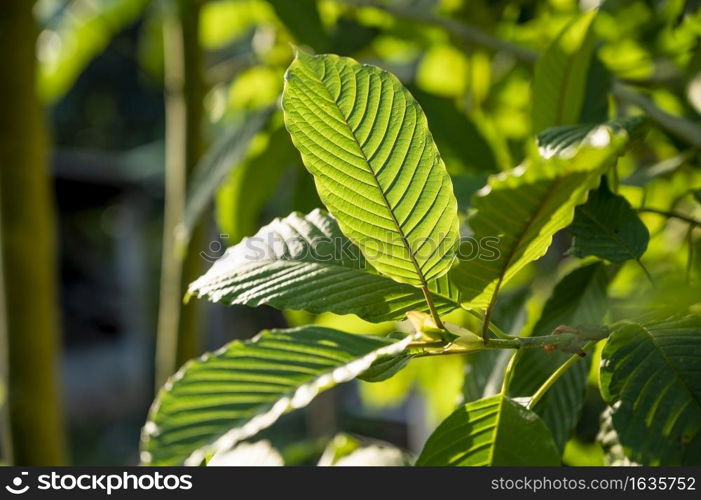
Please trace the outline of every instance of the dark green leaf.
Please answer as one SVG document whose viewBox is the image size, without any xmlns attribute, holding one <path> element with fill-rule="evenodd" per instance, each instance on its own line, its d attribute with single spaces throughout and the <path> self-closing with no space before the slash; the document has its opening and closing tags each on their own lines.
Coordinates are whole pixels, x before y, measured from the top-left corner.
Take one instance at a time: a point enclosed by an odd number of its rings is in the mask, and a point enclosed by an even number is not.
<svg viewBox="0 0 701 500">
<path fill-rule="evenodd" d="M 631 259 L 638 260 L 646 250 L 649 240 L 649 232 L 637 213 L 624 197 L 611 193 L 606 182 L 602 182 L 598 189 L 591 192 L 588 201 L 576 209 L 574 219 L 569 229 L 573 236 L 572 254 L 578 257 L 594 256 L 616 263 Z"/>
<path fill-rule="evenodd" d="M 360 375 L 357 377 L 360 379 L 367 382 L 379 382 L 388 379 L 404 368 L 413 357 L 407 353 L 394 356 L 387 356 L 376 361 L 375 361 L 371 367 Z"/>
<path fill-rule="evenodd" d="M 628 458 L 645 465 L 701 465 L 701 375 L 701 316 L 688 316 L 680 319 L 671 319 L 644 324 L 634 323 L 623 323 L 614 330 L 603 351 L 600 378 L 601 393 L 606 401 L 613 406 L 613 425 Z"/>
<path fill-rule="evenodd" d="M 549 466 L 560 465 L 560 456 L 548 429 L 539 417 L 534 413 L 508 398 L 499 395 L 466 404 L 458 409 L 442 422 L 429 438 L 415 465 L 422 466 Z"/>
</svg>

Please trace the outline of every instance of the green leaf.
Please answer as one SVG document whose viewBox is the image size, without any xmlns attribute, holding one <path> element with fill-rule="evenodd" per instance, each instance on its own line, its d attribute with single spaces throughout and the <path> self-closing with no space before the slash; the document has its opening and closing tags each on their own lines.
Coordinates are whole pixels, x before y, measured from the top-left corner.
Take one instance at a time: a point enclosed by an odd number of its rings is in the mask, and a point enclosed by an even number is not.
<svg viewBox="0 0 701 500">
<path fill-rule="evenodd" d="M 587 202 L 576 209 L 574 219 L 569 229 L 574 237 L 572 248 L 572 254 L 578 257 L 594 256 L 613 262 L 622 262 L 629 259 L 638 260 L 646 250 L 649 240 L 649 233 L 645 225 L 640 219 L 637 213 L 624 197 L 611 193 L 606 182 L 602 182 L 598 189 L 591 193 Z"/>
<path fill-rule="evenodd" d="M 568 226 L 573 219 L 575 207 L 585 201 L 589 190 L 597 185 L 601 176 L 623 151 L 628 138 L 624 131 L 615 132 L 603 125 L 590 132 L 578 148 L 569 148 L 556 156 L 534 158 L 530 164 L 490 177 L 487 186 L 472 200 L 476 213 L 468 221 L 474 232 L 473 238 L 480 242 L 486 238 L 498 238 L 497 246 L 499 254 L 496 258 L 464 260 L 451 270 L 450 279 L 460 290 L 460 301 L 473 307 L 491 307 L 501 286 L 525 266 L 545 254 L 556 232 Z"/>
<path fill-rule="evenodd" d="M 228 128 L 226 132 L 219 138 L 198 163 L 194 172 L 192 180 L 188 188 L 184 217 L 177 230 L 178 241 L 181 245 L 185 244 L 189 239 L 191 232 L 202 214 L 213 198 L 218 188 L 225 180 L 231 169 L 240 165 L 246 154 L 251 141 L 266 125 L 273 111 L 272 107 L 257 111 L 242 116 L 237 123 Z"/>
<path fill-rule="evenodd" d="M 594 263 L 574 270 L 561 279 L 555 287 L 533 331 L 534 336 L 550 335 L 553 330 L 560 325 L 578 326 L 584 324 L 601 324 L 607 309 L 607 289 L 611 276 L 603 263 Z M 557 380 L 534 409 L 541 417 L 551 431 L 560 450 L 562 450 L 577 422 L 584 403 L 589 363 L 587 358 L 576 363 Z M 569 354 L 557 352 L 547 354 L 541 350 L 531 349 L 523 352 L 515 366 L 509 389 L 509 395 L 515 397 L 532 396 L 554 371 L 569 358 Z"/>
<path fill-rule="evenodd" d="M 254 306 L 265 304 L 280 308 L 306 311 L 315 313 L 330 312 L 338 314 L 355 314 L 364 319 L 374 322 L 403 319 L 406 311 L 426 309 L 422 290 L 380 275 L 369 265 L 358 249 L 341 232 L 335 219 L 323 211 L 316 210 L 305 216 L 295 213 L 283 219 L 276 219 L 253 236 L 232 247 L 201 277 L 190 285 L 188 294 L 206 298 L 213 302 Z M 459 305 L 449 296 L 457 294 L 444 278 L 430 283 L 437 309 L 445 314 Z"/>
<path fill-rule="evenodd" d="M 613 406 L 613 424 L 620 442 L 629 458 L 644 465 L 701 465 L 701 351 L 701 316 L 687 316 L 680 319 L 670 319 L 644 324 L 630 322 L 620 324 L 609 338 L 603 351 L 600 373 L 600 386 L 603 398 Z"/>
<path fill-rule="evenodd" d="M 539 132 L 549 127 L 578 123 L 585 95 L 585 85 L 594 47 L 594 34 L 591 27 L 597 11 L 593 10 L 579 16 L 567 25 L 538 60 L 535 67 L 532 96 L 533 102 L 533 130 Z"/>
<path fill-rule="evenodd" d="M 538 416 L 507 397 L 497 395 L 470 403 L 459 408 L 440 424 L 428 440 L 416 462 L 417 466 L 550 466 L 560 465 L 560 455 L 546 426 Z"/>
<path fill-rule="evenodd" d="M 312 56 L 300 51 L 287 72 L 283 100 L 285 122 L 295 145 L 300 151 L 306 167 L 314 175 L 320 198 L 338 221 L 342 231 L 359 247 L 369 262 L 381 273 L 405 283 L 422 285 L 447 273 L 453 262 L 459 237 L 457 207 L 450 179 L 429 131 L 425 116 L 417 103 L 394 75 L 373 66 L 362 65 L 351 59 L 332 55 Z"/>
<path fill-rule="evenodd" d="M 372 366 L 357 378 L 367 382 L 381 382 L 393 376 L 405 367 L 412 358 L 412 356 L 405 353 L 394 356 L 388 356 L 381 358 L 374 362 Z"/>
<path fill-rule="evenodd" d="M 409 336 L 402 340 L 355 335 L 321 327 L 304 327 L 296 329 L 263 331 L 251 341 L 233 341 L 221 349 L 189 362 L 168 381 L 155 400 L 142 433 L 142 463 L 154 465 L 198 464 L 212 452 L 230 449 L 239 442 L 270 426 L 282 415 L 292 410 L 306 406 L 317 394 L 341 383 L 351 380 L 369 368 L 377 358 L 402 352 L 413 338 Z"/>
<path fill-rule="evenodd" d="M 597 57 L 593 56 L 589 70 L 587 73 L 586 86 L 581 113 L 579 121 L 583 123 L 603 123 L 609 119 L 609 94 L 611 90 L 613 82 L 612 75 L 601 61 Z"/>
<path fill-rule="evenodd" d="M 537 142 L 541 155 L 547 157 L 565 154 L 572 148 L 577 148 L 586 137 L 594 130 L 601 126 L 600 124 L 581 124 L 577 125 L 559 126 L 549 128 L 537 135 Z M 647 120 L 644 116 L 635 116 L 631 117 L 618 118 L 602 124 L 617 132 L 623 131 L 627 133 L 631 139 L 642 136 L 646 128 Z"/>
</svg>

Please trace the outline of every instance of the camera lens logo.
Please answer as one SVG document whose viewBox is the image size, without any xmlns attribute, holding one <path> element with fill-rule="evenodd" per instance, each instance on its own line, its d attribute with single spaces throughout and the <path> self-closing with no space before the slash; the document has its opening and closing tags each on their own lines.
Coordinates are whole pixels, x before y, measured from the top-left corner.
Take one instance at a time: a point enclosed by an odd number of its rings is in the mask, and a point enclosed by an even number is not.
<svg viewBox="0 0 701 500">
<path fill-rule="evenodd" d="M 23 476 L 28 476 L 28 472 L 21 472 L 21 475 L 16 477 L 12 479 L 12 485 L 6 485 L 5 487 L 8 492 L 18 495 L 26 493 L 29 489 L 29 485 L 22 487 L 23 481 Z"/>
</svg>

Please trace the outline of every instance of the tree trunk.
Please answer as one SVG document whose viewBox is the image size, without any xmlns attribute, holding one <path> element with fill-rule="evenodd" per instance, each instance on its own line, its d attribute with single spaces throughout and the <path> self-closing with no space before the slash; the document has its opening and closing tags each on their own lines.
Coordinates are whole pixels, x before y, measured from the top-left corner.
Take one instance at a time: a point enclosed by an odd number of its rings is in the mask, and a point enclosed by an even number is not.
<svg viewBox="0 0 701 500">
<path fill-rule="evenodd" d="M 165 85 L 166 91 L 166 183 L 160 301 L 156 362 L 156 384 L 157 388 L 186 361 L 201 353 L 197 301 L 191 301 L 186 305 L 181 304 L 187 285 L 199 276 L 203 269 L 203 261 L 199 254 L 202 249 L 205 235 L 203 222 L 197 225 L 186 249 L 178 248 L 176 233 L 178 224 L 183 220 L 187 183 L 203 151 L 202 128 L 203 98 L 202 51 L 199 42 L 199 19 L 201 0 L 177 0 L 168 14 L 164 27 Z"/>
<path fill-rule="evenodd" d="M 0 220 L 2 297 L 0 327 L 4 333 L 6 364 L 8 425 L 6 435 L 5 459 L 17 465 L 63 465 L 66 459 L 64 426 L 58 387 L 58 363 L 60 347 L 57 307 L 55 227 L 52 192 L 47 165 L 47 140 L 40 103 L 36 91 L 36 66 L 35 53 L 37 30 L 33 16 L 33 1 L 0 1 L 0 60 L 5 70 L 0 81 Z"/>
</svg>

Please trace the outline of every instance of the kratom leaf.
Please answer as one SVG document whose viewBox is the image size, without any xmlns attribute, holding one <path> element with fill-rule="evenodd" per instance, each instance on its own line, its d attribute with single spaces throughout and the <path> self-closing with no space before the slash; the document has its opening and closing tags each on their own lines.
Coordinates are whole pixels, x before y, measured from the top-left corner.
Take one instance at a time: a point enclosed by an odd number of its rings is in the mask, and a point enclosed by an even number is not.
<svg viewBox="0 0 701 500">
<path fill-rule="evenodd" d="M 567 25 L 537 61 L 534 74 L 532 95 L 533 103 L 533 131 L 539 132 L 549 127 L 578 123 L 584 100 L 586 79 L 594 48 L 594 34 L 591 27 L 597 11 L 593 10 L 579 16 Z"/>
<path fill-rule="evenodd" d="M 512 400 L 501 395 L 497 395 L 470 403 L 459 408 L 440 424 L 428 440 L 416 462 L 417 466 L 548 466 L 560 465 L 560 455 L 546 426 L 538 416 Z"/>
<path fill-rule="evenodd" d="M 588 201 L 584 204 L 576 208 L 574 220 L 568 229 L 574 237 L 571 253 L 578 257 L 594 256 L 613 262 L 622 262 L 629 259 L 638 260 L 646 250 L 649 240 L 649 233 L 646 227 L 630 204 L 624 197 L 611 193 L 606 182 L 602 182 L 598 189 L 590 193 Z"/>
<path fill-rule="evenodd" d="M 399 281 L 419 286 L 446 274 L 453 262 L 459 236 L 457 206 L 450 179 L 429 131 L 425 117 L 419 105 L 394 75 L 375 67 L 362 65 L 353 60 L 332 55 L 312 56 L 300 51 L 287 71 L 283 99 L 285 122 L 308 170 L 314 175 L 320 198 L 338 221 L 341 229 L 361 250 L 367 259 L 378 271 Z"/>
<path fill-rule="evenodd" d="M 500 287 L 525 266 L 545 254 L 556 232 L 568 226 L 574 215 L 575 206 L 585 201 L 589 190 L 598 184 L 600 177 L 622 152 L 628 138 L 624 131 L 615 132 L 603 125 L 589 133 L 577 149 L 568 148 L 567 153 L 574 156 L 560 155 L 548 158 L 538 157 L 525 166 L 490 177 L 487 185 L 474 199 L 472 205 L 476 212 L 469 222 L 477 242 L 487 238 L 498 238 L 499 255 L 493 259 L 463 260 L 450 271 L 450 279 L 460 290 L 460 301 L 473 307 L 491 307 Z"/>
<path fill-rule="evenodd" d="M 548 335 L 559 325 L 601 324 L 607 309 L 607 296 L 606 292 L 611 276 L 603 263 L 595 263 L 577 269 L 562 278 L 555 287 L 533 331 L 533 336 Z M 577 422 L 584 403 L 589 363 L 587 358 L 574 364 L 557 380 L 533 410 L 538 413 L 549 428 L 558 447 L 562 450 Z M 546 353 L 541 350 L 531 349 L 523 352 L 516 363 L 509 389 L 509 395 L 516 397 L 532 396 L 554 371 L 569 358 L 570 354 L 557 352 L 553 353 Z"/>
<path fill-rule="evenodd" d="M 608 97 L 612 87 L 613 81 L 612 75 L 601 61 L 595 56 L 593 56 L 589 70 L 587 73 L 585 94 L 583 99 L 583 103 L 579 120 L 582 123 L 601 123 L 606 122 L 609 118 L 609 101 Z"/>
<path fill-rule="evenodd" d="M 600 386 L 603 398 L 613 407 L 613 425 L 628 458 L 645 465 L 701 465 L 701 459 L 701 321 L 700 316 L 687 316 L 680 319 L 670 319 L 644 324 L 629 322 L 620 324 L 611 334 L 603 351 L 600 373 Z"/>
<path fill-rule="evenodd" d="M 381 382 L 393 376 L 405 367 L 412 358 L 412 356 L 403 352 L 402 354 L 381 358 L 374 362 L 372 366 L 357 378 L 367 382 Z"/>
<path fill-rule="evenodd" d="M 369 368 L 377 358 L 401 353 L 412 339 L 411 335 L 399 341 L 386 338 L 355 335 L 320 327 L 302 327 L 297 329 L 264 331 L 250 341 L 235 341 L 214 352 L 189 362 L 167 382 L 156 398 L 142 433 L 142 463 L 155 465 L 198 464 L 210 453 L 231 448 L 239 442 L 270 426 L 282 415 L 292 410 L 306 406 L 318 393 L 354 378 Z"/>
<path fill-rule="evenodd" d="M 547 158 L 556 155 L 567 154 L 568 151 L 579 146 L 584 139 L 594 130 L 601 126 L 600 124 L 581 124 L 577 125 L 559 126 L 549 128 L 537 135 L 537 142 L 541 155 Z M 647 121 L 644 116 L 634 116 L 611 120 L 603 124 L 616 132 L 625 131 L 631 139 L 641 136 L 644 132 Z"/>
<path fill-rule="evenodd" d="M 283 219 L 276 219 L 253 236 L 232 247 L 201 277 L 190 285 L 189 294 L 206 298 L 213 302 L 254 306 L 265 304 L 280 308 L 306 311 L 315 313 L 332 312 L 339 314 L 355 314 L 364 319 L 374 322 L 403 319 L 406 311 L 426 309 L 422 290 L 380 275 L 369 265 L 360 252 L 341 232 L 335 219 L 323 211 L 316 210 L 305 216 L 295 213 Z M 447 312 L 457 307 L 457 292 L 444 277 L 430 284 L 437 310 Z"/>
<path fill-rule="evenodd" d="M 248 150 L 250 142 L 265 126 L 273 112 L 273 108 L 266 108 L 262 110 L 251 112 L 242 117 L 220 137 L 199 162 L 193 174 L 192 180 L 188 188 L 184 218 L 177 230 L 178 243 L 183 246 L 189 239 L 191 232 L 207 206 L 213 199 L 216 191 L 225 180 L 231 169 L 241 164 Z"/>
</svg>

